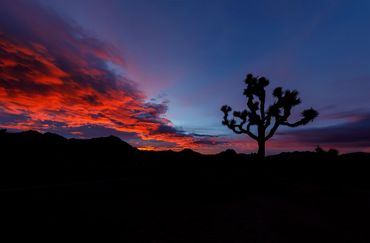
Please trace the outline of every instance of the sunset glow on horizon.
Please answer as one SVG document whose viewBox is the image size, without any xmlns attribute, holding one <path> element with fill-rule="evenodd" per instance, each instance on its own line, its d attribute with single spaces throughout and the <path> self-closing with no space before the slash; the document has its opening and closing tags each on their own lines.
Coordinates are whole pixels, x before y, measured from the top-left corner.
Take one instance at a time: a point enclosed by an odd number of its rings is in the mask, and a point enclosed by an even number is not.
<svg viewBox="0 0 370 243">
<path fill-rule="evenodd" d="M 340 26 L 345 25 L 349 28 L 364 19 L 363 15 L 347 16 L 348 22 L 340 23 L 342 7 L 340 2 L 335 5 L 326 4 L 328 15 L 310 16 L 319 6 L 312 5 L 313 10 L 295 6 L 295 11 L 302 11 L 313 19 L 315 24 L 303 23 L 306 32 L 297 33 L 298 43 L 303 43 L 301 47 L 274 46 L 286 37 L 286 31 L 297 26 L 266 30 L 271 35 L 271 42 L 256 44 L 251 36 L 251 44 L 243 43 L 244 36 L 238 36 L 239 32 L 248 32 L 242 25 L 250 20 L 235 14 L 237 10 L 223 2 L 231 15 L 220 16 L 224 24 L 224 29 L 213 30 L 209 20 L 222 10 L 221 2 L 204 4 L 166 1 L 158 1 L 158 5 L 147 3 L 140 6 L 130 1 L 111 1 L 106 5 L 101 1 L 93 1 L 88 6 L 82 1 L 60 1 L 12 1 L 5 0 L 0 3 L 0 127 L 15 131 L 32 130 L 57 133 L 67 137 L 87 138 L 114 135 L 143 150 L 180 150 L 188 148 L 205 153 L 216 153 L 229 148 L 245 153 L 254 152 L 258 145 L 246 136 L 237 136 L 221 125 L 222 115 L 219 108 L 226 103 L 231 103 L 233 107 L 242 109 L 245 101 L 242 97 L 244 76 L 250 72 L 269 78 L 272 87 L 281 86 L 300 91 L 303 103 L 297 107 L 297 113 L 308 107 L 314 107 L 320 111 L 320 118 L 308 126 L 296 130 L 282 129 L 267 146 L 270 153 L 293 150 L 312 150 L 317 146 L 338 148 L 342 152 L 359 151 L 370 151 L 370 99 L 368 95 L 370 88 L 370 74 L 368 64 L 370 49 L 363 40 L 370 39 L 370 32 L 366 30 L 353 33 L 354 42 L 348 45 L 354 56 L 345 55 L 350 59 L 357 57 L 357 67 L 336 56 L 348 52 L 333 45 L 318 47 L 316 42 L 318 37 L 324 42 L 330 39 L 322 28 L 331 21 L 338 21 L 337 31 L 331 34 L 341 36 Z M 254 59 L 244 59 L 237 52 L 255 56 L 252 45 L 259 49 L 271 49 L 270 53 L 263 53 Z M 312 51 L 315 47 L 325 49 L 322 60 L 314 60 Z M 156 18 L 157 14 L 161 16 L 156 25 L 143 30 L 142 25 Z M 263 29 L 266 23 L 256 20 L 256 27 L 263 40 L 265 33 Z M 194 21 L 201 24 L 192 31 L 185 21 Z M 360 45 L 364 48 L 359 56 L 353 45 Z M 261 8 L 256 6 L 240 2 L 242 7 Z M 130 10 L 142 9 L 143 13 L 130 14 Z M 108 19 L 102 17 L 110 11 L 112 16 Z M 83 13 L 83 6 L 87 6 L 89 13 Z M 323 66 L 324 59 L 333 63 Z M 198 16 L 200 10 L 208 17 Z M 111 23 L 123 23 L 122 27 Z M 235 51 L 235 44 L 241 49 Z M 182 41 L 186 34 L 187 41 Z M 152 45 L 158 46 L 149 50 Z M 110 29 L 104 27 L 111 24 Z"/>
</svg>

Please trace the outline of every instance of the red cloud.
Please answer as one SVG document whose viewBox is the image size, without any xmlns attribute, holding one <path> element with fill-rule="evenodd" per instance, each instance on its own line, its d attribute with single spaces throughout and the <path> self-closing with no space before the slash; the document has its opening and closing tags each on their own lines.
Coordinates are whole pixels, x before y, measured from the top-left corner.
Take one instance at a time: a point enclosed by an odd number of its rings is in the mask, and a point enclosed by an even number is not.
<svg viewBox="0 0 370 243">
<path fill-rule="evenodd" d="M 4 1 L 0 9 L 0 21 L 5 23 L 0 29 L 0 120 L 2 127 L 17 129 L 34 129 L 42 131 L 47 131 L 52 129 L 57 131 L 70 130 L 70 134 L 82 134 L 77 129 L 91 125 L 106 128 L 126 134 L 135 134 L 137 144 L 143 143 L 142 149 L 154 147 L 151 145 L 146 145 L 145 141 L 152 141 L 155 148 L 201 148 L 204 143 L 198 141 L 211 141 L 217 139 L 212 137 L 198 138 L 173 127 L 172 123 L 164 117 L 167 107 L 167 103 L 155 104 L 146 102 L 147 97 L 136 87 L 135 83 L 119 75 L 110 68 L 108 64 L 113 63 L 124 68 L 124 62 L 120 55 L 113 54 L 113 47 L 88 36 L 81 30 L 67 23 L 61 18 L 40 7 L 21 1 L 16 9 L 10 2 Z M 11 116 L 18 117 L 15 120 L 4 119 Z M 155 146 L 156 142 L 161 146 Z"/>
</svg>

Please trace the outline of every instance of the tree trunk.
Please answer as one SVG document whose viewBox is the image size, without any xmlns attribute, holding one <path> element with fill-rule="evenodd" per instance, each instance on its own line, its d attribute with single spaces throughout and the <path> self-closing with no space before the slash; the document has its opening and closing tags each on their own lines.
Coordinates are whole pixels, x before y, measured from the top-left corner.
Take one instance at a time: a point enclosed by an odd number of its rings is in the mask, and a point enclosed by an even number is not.
<svg viewBox="0 0 370 243">
<path fill-rule="evenodd" d="M 264 158 L 265 156 L 265 141 L 266 143 L 265 136 L 265 128 L 263 124 L 259 124 L 258 127 L 258 157 L 260 158 Z"/>
<path fill-rule="evenodd" d="M 265 157 L 265 140 L 263 139 L 259 139 L 258 142 L 258 157 L 263 158 Z"/>
</svg>

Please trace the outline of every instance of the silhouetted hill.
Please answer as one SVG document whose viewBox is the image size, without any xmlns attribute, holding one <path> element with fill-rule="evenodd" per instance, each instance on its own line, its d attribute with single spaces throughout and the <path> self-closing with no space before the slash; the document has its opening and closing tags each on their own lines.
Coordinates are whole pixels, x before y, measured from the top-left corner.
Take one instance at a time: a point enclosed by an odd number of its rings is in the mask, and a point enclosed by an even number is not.
<svg viewBox="0 0 370 243">
<path fill-rule="evenodd" d="M 370 194 L 370 181 L 368 166 L 370 155 L 366 153 L 355 153 L 339 155 L 325 152 L 291 152 L 267 157 L 261 161 L 254 155 L 238 154 L 232 149 L 213 155 L 203 155 L 187 148 L 179 152 L 169 151 L 140 151 L 115 136 L 89 139 L 67 139 L 56 134 L 31 131 L 16 133 L 0 132 L 0 190 L 2 198 L 1 221 L 7 225 L 3 230 L 15 239 L 74 240 L 88 240 L 138 242 L 363 242 L 369 242 Z"/>
</svg>

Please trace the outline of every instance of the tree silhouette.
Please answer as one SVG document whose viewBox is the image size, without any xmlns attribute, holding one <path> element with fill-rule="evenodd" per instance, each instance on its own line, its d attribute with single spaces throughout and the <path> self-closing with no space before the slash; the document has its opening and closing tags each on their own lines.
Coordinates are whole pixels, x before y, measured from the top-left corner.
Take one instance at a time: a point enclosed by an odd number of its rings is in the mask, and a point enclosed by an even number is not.
<svg viewBox="0 0 370 243">
<path fill-rule="evenodd" d="M 229 120 L 228 116 L 232 109 L 230 106 L 226 105 L 222 106 L 221 110 L 224 114 L 222 124 L 226 126 L 237 134 L 246 134 L 258 142 L 258 156 L 263 157 L 265 156 L 265 144 L 276 132 L 279 126 L 297 127 L 308 123 L 313 120 L 318 116 L 318 112 L 312 108 L 303 111 L 301 119 L 293 123 L 288 122 L 288 118 L 291 114 L 291 111 L 293 107 L 301 103 L 301 101 L 298 97 L 298 91 L 283 90 L 281 87 L 274 88 L 273 95 L 276 99 L 274 103 L 266 110 L 265 109 L 266 94 L 265 87 L 269 85 L 269 80 L 264 77 L 253 76 L 252 74 L 248 74 L 244 82 L 246 83 L 247 87 L 243 92 L 247 99 L 246 109 L 242 111 L 233 111 L 233 118 Z M 257 134 L 254 134 L 251 130 L 252 125 L 257 127 Z"/>
</svg>

